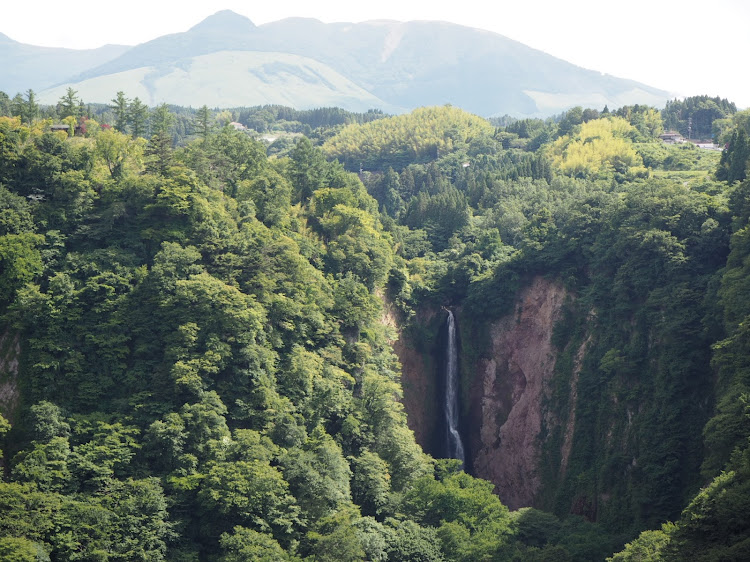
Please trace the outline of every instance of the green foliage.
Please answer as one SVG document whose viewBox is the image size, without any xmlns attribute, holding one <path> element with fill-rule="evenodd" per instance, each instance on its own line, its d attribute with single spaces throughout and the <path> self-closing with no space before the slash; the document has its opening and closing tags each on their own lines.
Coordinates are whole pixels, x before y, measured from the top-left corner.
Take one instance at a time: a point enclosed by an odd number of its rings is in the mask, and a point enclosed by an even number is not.
<svg viewBox="0 0 750 562">
<path fill-rule="evenodd" d="M 305 202 L 318 190 L 327 187 L 332 187 L 331 182 L 334 169 L 327 163 L 323 154 L 320 150 L 315 148 L 307 138 L 303 137 L 295 145 L 289 155 L 291 161 L 290 178 L 296 189 L 294 200 Z"/>
<path fill-rule="evenodd" d="M 11 113 L 11 100 L 7 93 L 0 91 L 0 116 L 4 116 L 9 117 Z"/>
<path fill-rule="evenodd" d="M 292 559 L 272 537 L 254 530 L 236 526 L 231 534 L 227 533 L 222 534 L 220 541 L 221 546 L 225 553 L 220 559 L 223 562 L 243 562 L 249 560 L 261 562 L 284 562 Z"/>
<path fill-rule="evenodd" d="M 321 427 L 316 427 L 302 447 L 287 452 L 280 457 L 285 478 L 290 485 L 292 491 L 299 502 L 305 517 L 310 521 L 316 521 L 337 511 L 345 504 L 350 502 L 351 498 L 349 483 L 351 476 L 350 468 L 343 456 L 340 448 L 336 443 Z"/>
<path fill-rule="evenodd" d="M 0 237 L 0 284 L 1 304 L 6 304 L 14 298 L 16 291 L 29 282 L 42 272 L 43 265 L 39 248 L 44 239 L 42 236 L 28 232 L 18 234 L 7 234 Z"/>
<path fill-rule="evenodd" d="M 423 162 L 438 158 L 440 154 L 454 151 L 468 144 L 477 137 L 491 134 L 493 129 L 489 123 L 478 117 L 449 106 L 417 109 L 410 114 L 382 119 L 362 125 L 352 124 L 324 144 L 323 149 L 328 156 L 339 159 L 348 169 L 353 170 L 363 167 L 367 169 L 384 170 L 389 166 L 398 170 L 413 162 Z"/>
<path fill-rule="evenodd" d="M 744 128 L 738 128 L 733 131 L 725 149 L 722 153 L 716 175 L 717 180 L 731 183 L 735 181 L 743 181 L 747 176 L 748 165 L 750 162 L 750 142 L 747 134 Z"/>
<path fill-rule="evenodd" d="M 1 509 L 0 530 L 4 537 L 2 544 L 8 555 L 23 556 L 18 560 L 81 560 L 102 559 L 122 561 L 131 560 L 165 560 L 166 542 L 171 533 L 170 526 L 166 521 L 166 503 L 159 484 L 155 479 L 114 482 L 105 496 L 87 496 L 77 500 L 73 497 L 36 491 L 32 485 L 0 483 L 0 503 Z"/>
<path fill-rule="evenodd" d="M 125 172 L 127 163 L 134 160 L 137 165 L 142 156 L 143 150 L 141 143 L 130 139 L 123 134 L 112 130 L 105 130 L 96 136 L 95 153 L 104 163 L 113 179 L 119 179 Z"/>
<path fill-rule="evenodd" d="M 747 545 L 748 333 L 748 182 L 739 182 L 747 158 L 723 156 L 716 182 L 705 176 L 716 162 L 696 149 L 666 148 L 654 141 L 663 116 L 651 108 L 632 106 L 611 113 L 574 107 L 556 123 L 525 119 L 496 132 L 487 122 L 446 106 L 390 119 L 322 110 L 304 113 L 268 108 L 220 116 L 291 131 L 331 123 L 373 123 L 314 133 L 323 148 L 302 137 L 283 158 L 268 158 L 263 145 L 235 128 L 213 129 L 211 114 L 161 106 L 154 112 L 148 146 L 146 106 L 119 93 L 113 102 L 118 131 L 92 129 L 85 137 L 64 138 L 15 119 L 0 118 L 0 278 L 4 317 L 21 335 L 19 420 L 6 437 L 5 479 L 0 482 L 0 547 L 8 558 L 45 560 L 489 560 L 601 560 L 640 532 L 672 519 L 676 524 L 642 534 L 613 559 L 742 559 Z M 560 281 L 568 295 L 553 336 L 557 365 L 543 407 L 539 507 L 508 513 L 489 484 L 459 471 L 455 462 L 432 460 L 421 451 L 406 423 L 392 328 L 384 326 L 383 294 L 392 299 L 422 353 L 435 348 L 433 328 L 419 324 L 426 310 L 453 305 L 461 309 L 464 375 L 485 354 L 491 322 L 513 309 L 519 289 L 541 274 Z M 336 152 L 351 169 L 370 167 L 360 178 L 325 158 Z M 735 150 L 746 122 L 736 117 Z M 198 115 L 198 138 L 172 146 L 192 133 Z"/>
<path fill-rule="evenodd" d="M 260 532 L 272 532 L 275 538 L 287 544 L 294 527 L 297 523 L 297 510 L 294 499 L 288 492 L 289 487 L 279 470 L 265 462 L 256 460 L 240 461 L 229 463 L 217 463 L 209 466 L 198 496 L 199 504 L 206 514 L 206 523 L 219 531 L 236 524 L 257 529 Z"/>
<path fill-rule="evenodd" d="M 316 561 L 327 562 L 355 562 L 364 559 L 365 553 L 362 547 L 361 541 L 353 525 L 357 515 L 356 511 L 350 507 L 321 519 L 316 526 L 316 530 L 309 533 L 312 554 Z"/>
<path fill-rule="evenodd" d="M 737 111 L 735 104 L 725 99 L 703 95 L 688 97 L 683 100 L 676 100 L 668 101 L 662 115 L 666 129 L 679 131 L 683 136 L 698 139 L 707 139 L 712 137 L 712 125 L 715 120 L 729 117 Z"/>
<path fill-rule="evenodd" d="M 615 111 L 614 115 L 625 119 L 636 128 L 643 138 L 648 139 L 657 139 L 664 129 L 662 114 L 654 108 L 637 104 L 633 106 L 623 106 Z"/>
<path fill-rule="evenodd" d="M 581 124 L 576 131 L 561 137 L 550 145 L 549 154 L 553 163 L 565 174 L 578 177 L 595 177 L 599 175 L 618 174 L 633 177 L 646 173 L 641 160 L 627 137 L 633 129 L 625 120 L 617 117 L 612 117 Z"/>
<path fill-rule="evenodd" d="M 0 540 L 0 557 L 4 560 L 10 562 L 41 562 L 50 560 L 48 555 L 39 545 L 24 538 L 2 537 Z"/>
<path fill-rule="evenodd" d="M 329 190 L 318 190 L 315 194 L 312 202 L 319 225 L 327 246 L 326 259 L 327 268 L 334 273 L 342 275 L 352 274 L 364 283 L 367 288 L 371 290 L 384 283 L 392 263 L 392 252 L 388 238 L 380 229 L 374 217 L 365 210 L 341 203 L 335 204 L 337 192 Z M 355 200 L 348 203 L 355 204 Z"/>
<path fill-rule="evenodd" d="M 36 94 L 32 89 L 28 89 L 25 93 L 26 99 L 21 99 L 19 102 L 18 114 L 21 118 L 22 122 L 28 125 L 32 125 L 39 115 L 39 106 L 36 100 Z"/>
<path fill-rule="evenodd" d="M 63 118 L 71 116 L 76 118 L 80 116 L 80 109 L 83 102 L 77 96 L 77 91 L 70 87 L 68 87 L 65 94 L 60 99 L 58 102 L 58 113 L 59 117 Z"/>
<path fill-rule="evenodd" d="M 159 173 L 164 176 L 171 164 L 173 140 L 171 131 L 175 120 L 174 115 L 171 114 L 166 104 L 162 104 L 153 111 L 151 118 L 151 137 L 145 151 L 147 170 L 154 173 Z"/>
<path fill-rule="evenodd" d="M 733 470 L 721 474 L 715 478 L 691 500 L 675 524 L 669 523 L 663 525 L 661 531 L 645 531 L 634 541 L 626 545 L 625 549 L 607 560 L 618 561 L 641 560 L 667 561 L 688 560 L 706 561 L 721 560 L 743 560 L 750 551 L 750 539 L 747 535 L 748 523 L 748 508 L 750 504 L 750 461 L 749 447 L 743 446 L 733 457 L 729 465 Z"/>
<path fill-rule="evenodd" d="M 296 554 L 362 559 L 366 552 L 384 556 L 392 534 L 373 519 L 363 520 L 351 494 L 381 520 L 397 511 L 398 493 L 430 468 L 408 427 L 398 398 L 397 365 L 380 322 L 381 304 L 375 292 L 382 290 L 395 259 L 391 239 L 379 220 L 375 203 L 357 178 L 328 162 L 306 140 L 289 160 L 270 162 L 260 144 L 232 129 L 209 131 L 202 140 L 176 150 L 156 142 L 169 135 L 170 109 L 161 106 L 153 125 L 154 141 L 145 164 L 139 156 L 143 141 L 106 130 L 90 137 L 62 139 L 9 120 L 2 122 L 2 238 L 7 246 L 3 261 L 9 317 L 23 333 L 21 425 L 13 430 L 7 482 L 0 482 L 2 536 L 14 538 L 6 549 L 61 560 L 263 559 L 295 559 Z M 138 137 L 140 125 L 130 122 L 129 131 Z"/>
<path fill-rule="evenodd" d="M 405 223 L 412 228 L 422 228 L 426 231 L 428 238 L 435 249 L 440 250 L 445 249 L 451 236 L 458 231 L 469 224 L 470 212 L 466 197 L 457 189 L 451 187 L 433 196 L 420 192 L 416 197 L 412 199 L 405 213 Z"/>
<path fill-rule="evenodd" d="M 690 143 L 670 145 L 658 141 L 654 142 L 635 143 L 635 149 L 643 159 L 645 166 L 654 170 L 677 171 L 690 171 L 699 170 L 711 173 L 715 172 L 719 157 L 718 152 L 701 149 Z"/>
<path fill-rule="evenodd" d="M 11 426 L 7 419 L 0 413 L 0 440 L 4 439 L 5 435 L 11 428 Z M 3 457 L 2 450 L 0 450 L 0 461 Z"/>
<path fill-rule="evenodd" d="M 626 544 L 624 549 L 611 557 L 607 558 L 607 561 L 616 562 L 658 562 L 665 559 L 663 553 L 665 547 L 669 542 L 670 536 L 674 529 L 674 525 L 669 522 L 663 525 L 661 530 L 650 530 L 642 532 L 635 540 Z"/>
<path fill-rule="evenodd" d="M 126 132 L 128 117 L 128 101 L 123 91 L 118 91 L 115 98 L 111 100 L 113 104 L 111 108 L 115 114 L 115 121 L 114 126 L 117 131 L 124 134 Z"/>
<path fill-rule="evenodd" d="M 354 113 L 335 107 L 300 110 L 289 107 L 274 105 L 268 105 L 248 108 L 237 108 L 232 111 L 237 117 L 237 121 L 248 127 L 260 132 L 270 129 L 305 133 L 308 137 L 313 129 L 321 131 L 353 123 L 364 123 L 385 117 L 381 110 L 371 109 L 364 113 Z"/>
<path fill-rule="evenodd" d="M 146 133 L 146 129 L 148 117 L 148 107 L 136 96 L 128 106 L 127 119 L 133 138 L 143 137 Z"/>
<path fill-rule="evenodd" d="M 363 514 L 376 517 L 380 519 L 388 512 L 390 505 L 390 476 L 387 463 L 375 453 L 364 450 L 360 456 L 351 459 L 352 479 L 352 496 L 355 503 L 360 506 Z"/>
<path fill-rule="evenodd" d="M 398 522 L 392 539 L 386 552 L 388 560 L 401 560 L 405 562 L 444 562 L 445 558 L 441 551 L 437 534 L 434 529 L 427 527 L 421 527 L 412 520 Z"/>
<path fill-rule="evenodd" d="M 425 477 L 417 481 L 412 489 L 405 495 L 404 506 L 406 512 L 414 517 L 418 523 L 437 528 L 437 535 L 442 544 L 442 550 L 450 560 L 488 560 L 497 559 L 504 550 L 508 551 L 509 541 L 512 532 L 507 509 L 492 492 L 493 485 L 461 472 L 447 475 L 441 481 Z"/>
<path fill-rule="evenodd" d="M 561 523 L 557 517 L 550 513 L 541 511 L 533 508 L 522 508 L 511 513 L 512 519 L 517 530 L 516 535 L 517 539 L 524 544 L 531 547 L 542 548 L 548 543 L 552 541 L 553 537 L 561 530 Z"/>
</svg>

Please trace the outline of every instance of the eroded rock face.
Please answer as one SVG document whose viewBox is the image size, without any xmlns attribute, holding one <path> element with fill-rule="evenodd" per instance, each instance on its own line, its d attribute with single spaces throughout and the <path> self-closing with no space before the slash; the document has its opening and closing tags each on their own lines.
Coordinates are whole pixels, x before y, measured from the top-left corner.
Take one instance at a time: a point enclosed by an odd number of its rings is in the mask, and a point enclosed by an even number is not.
<svg viewBox="0 0 750 562">
<path fill-rule="evenodd" d="M 11 421 L 14 421 L 15 414 L 19 404 L 18 373 L 20 350 L 20 341 L 17 334 L 6 331 L 0 338 L 0 414 Z"/>
<path fill-rule="evenodd" d="M 567 295 L 561 284 L 539 277 L 521 292 L 514 312 L 491 325 L 491 348 L 486 355 L 489 359 L 480 360 L 471 391 L 471 429 L 470 433 L 473 474 L 494 483 L 501 501 L 512 509 L 533 505 L 541 486 L 539 464 L 542 442 L 541 432 L 545 413 L 543 407 L 548 386 L 554 371 L 556 355 L 552 342 L 552 333 Z"/>
<path fill-rule="evenodd" d="M 414 432 L 416 440 L 424 450 L 429 452 L 434 438 L 434 429 L 437 422 L 435 418 L 436 410 L 433 403 L 437 401 L 437 391 L 423 356 L 404 342 L 403 338 L 399 338 L 393 345 L 394 350 L 400 361 L 402 368 L 402 375 L 401 382 L 404 393 L 402 400 L 407 416 L 407 423 L 410 429 Z"/>
<path fill-rule="evenodd" d="M 436 378 L 436 367 L 430 353 L 417 351 L 415 344 L 403 331 L 391 304 L 386 302 L 385 311 L 381 322 L 393 329 L 396 338 L 390 343 L 401 364 L 401 384 L 403 391 L 402 403 L 407 414 L 407 425 L 414 433 L 417 443 L 429 454 L 437 455 L 439 446 L 439 434 L 438 429 L 441 415 L 439 391 Z M 432 309 L 423 309 L 417 315 L 417 323 L 429 324 L 437 312 Z"/>
<path fill-rule="evenodd" d="M 467 467 L 473 475 L 493 482 L 501 501 L 512 509 L 537 505 L 542 486 L 540 466 L 545 427 L 562 426 L 562 441 L 560 445 L 560 470 L 565 473 L 573 443 L 578 374 L 589 340 L 585 340 L 575 355 L 568 400 L 569 410 L 562 419 L 555 419 L 545 408 L 558 352 L 552 343 L 552 335 L 569 295 L 559 281 L 538 277 L 519 292 L 514 312 L 490 324 L 489 347 L 481 352 L 483 358 L 477 362 L 470 373 L 463 372 L 462 376 L 472 378 L 469 393 L 469 410 L 462 418 L 462 430 L 469 453 Z M 428 453 L 440 455 L 439 431 L 442 418 L 440 389 L 436 379 L 438 370 L 436 362 L 441 360 L 440 350 L 418 352 L 409 340 L 401 335 L 392 345 L 402 364 L 403 401 L 409 424 L 418 442 Z M 425 325 L 436 317 L 437 310 L 422 310 L 416 321 Z M 459 324 L 462 315 L 458 309 Z M 398 331 L 398 322 L 392 326 Z"/>
</svg>

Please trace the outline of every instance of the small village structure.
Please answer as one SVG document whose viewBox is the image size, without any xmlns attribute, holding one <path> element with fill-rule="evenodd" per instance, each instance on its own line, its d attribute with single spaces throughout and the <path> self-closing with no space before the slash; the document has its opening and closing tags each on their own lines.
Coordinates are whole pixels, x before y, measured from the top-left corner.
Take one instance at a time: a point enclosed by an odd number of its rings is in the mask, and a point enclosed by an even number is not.
<svg viewBox="0 0 750 562">
<path fill-rule="evenodd" d="M 703 140 L 695 139 L 685 139 L 678 131 L 666 131 L 658 137 L 666 144 L 678 144 L 691 143 L 699 148 L 709 150 L 721 150 L 721 148 L 711 140 L 701 139 Z"/>
</svg>

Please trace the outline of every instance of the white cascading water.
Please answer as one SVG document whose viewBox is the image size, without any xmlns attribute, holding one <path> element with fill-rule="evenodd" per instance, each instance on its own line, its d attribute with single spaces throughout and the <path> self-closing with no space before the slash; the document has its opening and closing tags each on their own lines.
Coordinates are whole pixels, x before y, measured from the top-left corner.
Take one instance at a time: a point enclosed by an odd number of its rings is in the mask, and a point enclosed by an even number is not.
<svg viewBox="0 0 750 562">
<path fill-rule="evenodd" d="M 458 350 L 455 318 L 452 311 L 448 310 L 447 326 L 448 332 L 448 343 L 446 353 L 446 359 L 445 402 L 444 406 L 447 430 L 447 456 L 465 462 L 464 448 L 459 430 L 459 393 Z"/>
</svg>

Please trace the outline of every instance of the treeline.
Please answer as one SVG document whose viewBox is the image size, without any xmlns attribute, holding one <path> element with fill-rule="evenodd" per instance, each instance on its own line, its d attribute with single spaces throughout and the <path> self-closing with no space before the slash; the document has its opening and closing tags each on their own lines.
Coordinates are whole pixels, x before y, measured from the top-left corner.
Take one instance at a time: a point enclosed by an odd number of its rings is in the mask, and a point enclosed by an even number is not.
<svg viewBox="0 0 750 562">
<path fill-rule="evenodd" d="M 205 128 L 207 119 L 213 127 L 221 127 L 230 122 L 237 122 L 258 133 L 275 132 L 301 133 L 314 138 L 320 135 L 329 135 L 346 125 L 357 123 L 362 124 L 385 117 L 382 111 L 374 109 L 362 113 L 352 112 L 339 108 L 318 108 L 303 110 L 275 105 L 221 109 L 204 107 L 196 109 L 160 103 L 174 116 L 172 130 L 175 145 L 183 145 Z M 72 123 L 72 129 L 91 119 L 98 125 L 112 126 L 121 131 L 148 138 L 150 131 L 150 115 L 154 110 L 137 97 L 130 100 L 123 91 L 118 91 L 109 104 L 93 103 L 86 104 L 73 88 L 69 88 L 54 106 L 39 105 L 36 93 L 32 90 L 17 94 L 12 98 L 0 90 L 0 116 L 19 117 L 25 125 L 32 123 L 34 119 L 50 119 Z M 77 120 L 74 125 L 70 118 Z"/>
<path fill-rule="evenodd" d="M 491 134 L 492 128 L 487 121 L 456 108 L 446 106 L 418 109 L 411 113 L 360 125 L 352 124 L 324 143 L 323 150 L 331 158 L 337 159 L 348 169 L 353 171 L 361 168 L 381 170 L 388 166 L 399 170 L 411 163 L 425 162 L 439 158 L 441 153 L 446 154 L 472 144 L 478 151 L 483 138 Z"/>
<path fill-rule="evenodd" d="M 669 522 L 642 533 L 620 553 L 612 557 L 613 561 L 660 560 L 742 560 L 750 556 L 750 522 L 746 508 L 750 499 L 750 429 L 748 405 L 750 386 L 748 363 L 750 352 L 746 335 L 749 309 L 747 295 L 748 234 L 750 182 L 744 181 L 726 190 L 732 222 L 731 249 L 723 268 L 719 269 L 712 282 L 716 285 L 708 291 L 716 308 L 708 324 L 714 326 L 712 365 L 717 375 L 713 389 L 714 405 L 711 415 L 703 430 L 705 454 L 702 459 L 701 473 L 707 485 L 694 496 L 674 524 Z"/>
<path fill-rule="evenodd" d="M 668 101 L 662 113 L 665 126 L 670 130 L 676 130 L 686 138 L 701 139 L 709 139 L 718 136 L 716 130 L 713 125 L 715 121 L 730 118 L 738 111 L 734 103 L 720 97 L 698 96 L 693 96 L 682 100 Z"/>
<path fill-rule="evenodd" d="M 237 121 L 250 128 L 259 132 L 264 132 L 276 129 L 303 133 L 309 136 L 314 129 L 330 128 L 352 124 L 363 124 L 385 117 L 382 111 L 373 109 L 363 113 L 350 112 L 340 108 L 318 108 L 306 110 L 299 110 L 289 107 L 274 105 L 267 105 L 249 108 L 236 108 L 231 110 Z"/>
</svg>

